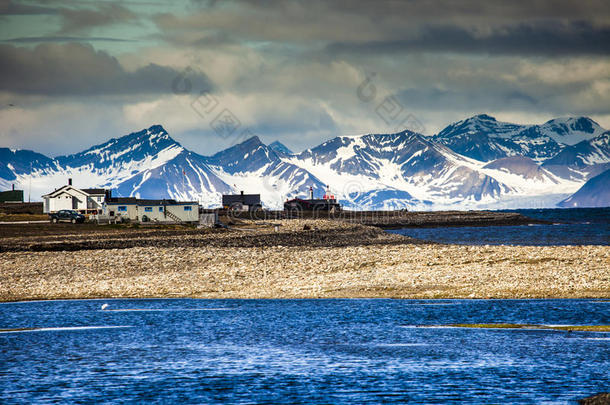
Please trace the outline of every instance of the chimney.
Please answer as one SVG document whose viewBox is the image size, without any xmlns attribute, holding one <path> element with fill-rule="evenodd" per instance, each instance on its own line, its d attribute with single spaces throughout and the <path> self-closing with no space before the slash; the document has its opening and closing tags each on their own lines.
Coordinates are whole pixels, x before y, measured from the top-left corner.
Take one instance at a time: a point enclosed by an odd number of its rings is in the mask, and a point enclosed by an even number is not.
<svg viewBox="0 0 610 405">
<path fill-rule="evenodd" d="M 72 186 L 72 178 L 69 178 L 68 181 L 68 185 L 71 186 Z"/>
<path fill-rule="evenodd" d="M 313 188 L 311 185 L 309 190 L 310 194 L 309 192 L 310 198 L 310 200 L 313 200 L 314 199 L 314 195 Z"/>
</svg>

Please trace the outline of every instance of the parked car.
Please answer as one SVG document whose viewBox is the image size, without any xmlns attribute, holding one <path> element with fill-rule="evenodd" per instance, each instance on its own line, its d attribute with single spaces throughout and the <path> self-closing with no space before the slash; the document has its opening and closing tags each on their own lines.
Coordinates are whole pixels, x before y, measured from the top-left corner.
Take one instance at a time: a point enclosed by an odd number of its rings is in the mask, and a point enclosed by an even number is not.
<svg viewBox="0 0 610 405">
<path fill-rule="evenodd" d="M 85 216 L 73 210 L 61 210 L 57 212 L 49 214 L 50 220 L 53 223 L 64 222 L 79 223 L 83 223 L 85 220 Z"/>
</svg>

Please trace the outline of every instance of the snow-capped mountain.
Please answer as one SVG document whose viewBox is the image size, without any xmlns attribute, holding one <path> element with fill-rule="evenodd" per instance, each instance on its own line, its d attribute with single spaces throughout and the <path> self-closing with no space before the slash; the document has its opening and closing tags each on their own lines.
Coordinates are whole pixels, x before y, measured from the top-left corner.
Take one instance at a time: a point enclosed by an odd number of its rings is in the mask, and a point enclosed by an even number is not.
<svg viewBox="0 0 610 405">
<path fill-rule="evenodd" d="M 287 155 L 277 152 L 261 142 L 259 138 L 255 136 L 239 144 L 218 153 L 209 158 L 208 161 L 215 171 L 216 175 L 229 185 L 234 192 L 245 191 L 260 192 L 262 203 L 268 207 L 280 208 L 284 200 L 306 194 L 310 186 L 318 193 L 322 193 L 325 186 L 319 179 L 305 170 L 283 159 Z"/>
<path fill-rule="evenodd" d="M 478 162 L 461 156 L 442 145 L 434 143 L 419 134 L 407 131 L 394 134 L 372 134 L 354 137 L 338 137 L 286 160 L 303 168 L 317 177 L 326 181 L 337 196 L 346 204 L 364 208 L 425 207 L 434 204 L 449 205 L 458 201 L 480 202 L 493 199 L 512 190 L 509 186 L 477 170 Z"/>
<path fill-rule="evenodd" d="M 17 180 L 19 175 L 28 175 L 31 173 L 41 173 L 57 169 L 56 163 L 51 159 L 41 154 L 28 150 L 17 150 L 6 148 L 0 148 L 0 182 L 3 180 L 8 182 Z"/>
<path fill-rule="evenodd" d="M 546 169 L 561 177 L 568 179 L 586 180 L 591 178 L 610 168 L 610 132 L 607 131 L 592 139 L 583 141 L 574 145 L 566 146 L 562 151 L 552 158 L 544 162 L 542 166 Z"/>
<path fill-rule="evenodd" d="M 480 161 L 487 162 L 504 157 L 517 156 L 525 156 L 541 163 L 555 156 L 567 146 L 592 139 L 605 131 L 594 121 L 586 117 L 553 119 L 541 125 L 521 125 L 497 121 L 494 117 L 482 114 L 451 124 L 433 137 L 434 141 L 444 144 L 456 152 Z"/>
<path fill-rule="evenodd" d="M 567 208 L 580 207 L 610 207 L 610 169 L 588 180 L 578 191 L 565 200 L 559 203 L 558 206 Z"/>
<path fill-rule="evenodd" d="M 554 139 L 557 143 L 567 145 L 574 145 L 580 142 L 592 139 L 602 134 L 606 130 L 593 120 L 587 117 L 578 117 L 576 118 L 559 118 L 550 120 L 539 126 L 541 133 Z"/>
<path fill-rule="evenodd" d="M 581 168 L 598 164 L 603 164 L 610 161 L 610 131 L 607 131 L 594 138 L 577 143 L 577 144 L 565 147 L 562 151 L 544 163 L 545 166 L 556 166 L 560 165 L 569 166 L 575 168 Z"/>
<path fill-rule="evenodd" d="M 257 136 L 210 156 L 203 156 L 186 149 L 176 141 L 159 125 L 110 140 L 79 153 L 52 159 L 38 153 L 0 148 L 0 188 L 9 188 L 12 183 L 26 190 L 35 199 L 66 183 L 69 177 L 77 187 L 102 187 L 112 189 L 114 195 L 147 198 L 170 198 L 199 201 L 206 206 L 219 206 L 222 193 L 261 193 L 263 205 L 269 208 L 281 208 L 284 199 L 307 195 L 310 185 L 319 198 L 329 185 L 332 193 L 348 208 L 377 209 L 415 208 L 420 209 L 508 208 L 553 206 L 576 192 L 590 178 L 610 168 L 609 132 L 603 132 L 593 121 L 586 119 L 553 120 L 538 126 L 525 126 L 500 122 L 483 114 L 453 124 L 432 138 L 408 131 L 392 134 L 376 134 L 337 137 L 297 154 L 285 150 L 278 141 L 267 147 Z M 566 142 L 585 137 L 581 142 L 571 145 Z"/>
<path fill-rule="evenodd" d="M 82 187 L 102 187 L 112 189 L 115 196 L 135 196 L 143 198 L 173 198 L 181 200 L 196 200 L 205 205 L 216 206 L 220 204 L 222 194 L 247 190 L 261 191 L 263 202 L 268 206 L 276 206 L 284 200 L 306 192 L 311 185 L 320 192 L 326 187 L 318 179 L 300 168 L 281 160 L 277 153 L 260 142 L 256 136 L 209 158 L 187 150 L 177 142 L 158 124 L 146 129 L 116 138 L 76 154 L 51 159 L 30 151 L 14 151 L 4 148 L 0 149 L 2 158 L 0 186 L 8 188 L 12 182 L 19 184 L 36 198 L 65 184 L 68 178 L 72 178 L 75 185 Z M 29 170 L 30 162 L 34 168 L 31 177 Z"/>
<path fill-rule="evenodd" d="M 13 171 L 14 178 L 3 176 L 4 184 L 19 183 L 31 193 L 34 199 L 65 184 L 68 178 L 72 178 L 75 185 L 82 187 L 100 187 L 113 189 L 114 194 L 120 196 L 145 196 L 149 198 L 158 198 L 167 197 L 171 195 L 185 197 L 191 194 L 183 186 L 183 170 L 194 170 L 183 163 L 189 157 L 196 162 L 196 167 L 200 177 L 208 179 L 208 183 L 222 191 L 229 190 L 205 165 L 205 158 L 188 151 L 177 142 L 158 124 L 147 129 L 118 138 L 113 139 L 79 153 L 67 156 L 60 156 L 54 159 L 46 157 L 37 159 L 45 164 L 31 171 Z M 172 171 L 180 174 L 173 177 L 169 175 Z M 211 191 L 216 191 L 214 187 L 210 187 Z"/>
</svg>

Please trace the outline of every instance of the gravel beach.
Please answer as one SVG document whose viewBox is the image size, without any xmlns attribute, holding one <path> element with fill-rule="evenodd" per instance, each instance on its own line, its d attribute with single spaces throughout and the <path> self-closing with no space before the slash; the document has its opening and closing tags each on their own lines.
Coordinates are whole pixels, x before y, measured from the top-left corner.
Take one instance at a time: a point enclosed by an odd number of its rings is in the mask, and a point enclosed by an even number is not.
<svg viewBox="0 0 610 405">
<path fill-rule="evenodd" d="M 389 234 L 377 228 L 335 221 L 313 220 L 284 220 L 256 224 L 245 222 L 240 229 L 231 231 L 171 230 L 139 230 L 130 237 L 126 232 L 105 230 L 60 238 L 56 235 L 32 238 L 25 236 L 3 239 L 0 257 L 0 300 L 8 301 L 35 299 L 137 297 L 268 298 L 393 297 L 406 298 L 610 298 L 610 246 L 557 246 L 545 247 L 523 246 L 470 246 L 433 244 Z M 117 240 L 124 246 L 113 247 Z"/>
</svg>

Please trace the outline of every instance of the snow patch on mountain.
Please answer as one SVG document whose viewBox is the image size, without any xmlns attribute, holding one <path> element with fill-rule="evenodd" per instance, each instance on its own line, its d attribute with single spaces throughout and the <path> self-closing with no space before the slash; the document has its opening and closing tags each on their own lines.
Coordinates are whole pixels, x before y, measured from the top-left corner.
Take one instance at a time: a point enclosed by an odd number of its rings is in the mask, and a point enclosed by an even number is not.
<svg viewBox="0 0 610 405">
<path fill-rule="evenodd" d="M 550 120 L 540 126 L 541 133 L 552 138 L 558 143 L 568 145 L 574 145 L 580 142 L 590 140 L 602 134 L 605 130 L 595 121 L 587 117 L 578 117 L 574 118 L 570 117 L 568 118 L 558 118 Z"/>
</svg>

